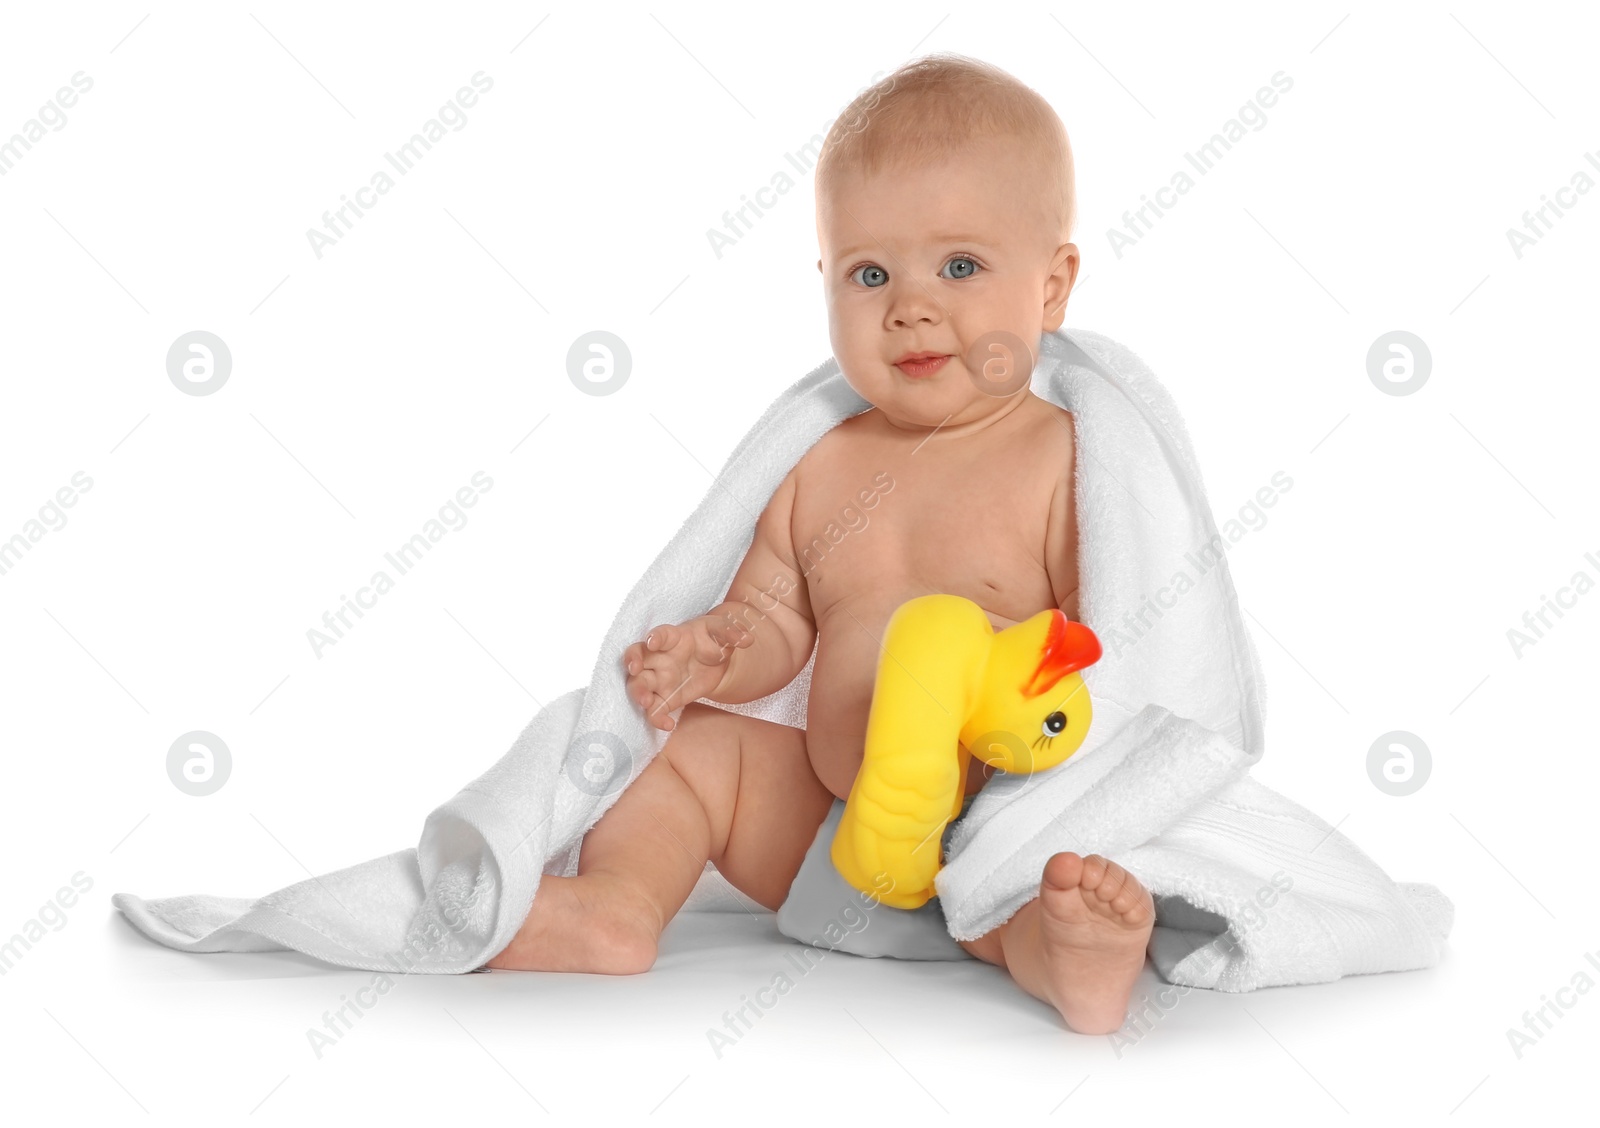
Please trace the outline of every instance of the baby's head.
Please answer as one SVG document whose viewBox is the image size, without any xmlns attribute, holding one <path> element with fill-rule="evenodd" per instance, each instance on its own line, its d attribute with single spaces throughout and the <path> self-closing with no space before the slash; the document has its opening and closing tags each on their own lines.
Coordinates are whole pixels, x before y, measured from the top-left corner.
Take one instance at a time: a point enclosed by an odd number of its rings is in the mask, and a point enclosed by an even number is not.
<svg viewBox="0 0 1600 1128">
<path fill-rule="evenodd" d="M 832 348 L 849 384 L 899 426 L 918 428 L 973 422 L 1015 405 L 1016 397 L 1029 395 L 1026 377 L 1044 332 L 1059 329 L 1080 260 L 1070 239 L 1075 217 L 1073 162 L 1065 127 L 1045 99 L 1000 69 L 959 55 L 935 55 L 913 61 L 862 92 L 837 118 L 824 142 L 816 172 L 817 223 Z M 949 357 L 931 373 L 895 364 L 910 353 Z"/>
</svg>

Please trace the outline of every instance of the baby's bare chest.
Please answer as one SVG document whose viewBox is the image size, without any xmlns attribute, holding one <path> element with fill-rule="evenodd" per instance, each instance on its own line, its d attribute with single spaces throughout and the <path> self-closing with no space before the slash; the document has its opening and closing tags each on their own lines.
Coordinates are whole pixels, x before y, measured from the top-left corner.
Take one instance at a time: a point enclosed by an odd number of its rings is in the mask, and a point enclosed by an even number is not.
<svg viewBox="0 0 1600 1128">
<path fill-rule="evenodd" d="M 1017 620 L 1054 603 L 1046 561 L 1049 527 L 1060 506 L 1052 504 L 1063 472 L 1059 451 L 1031 449 L 1022 444 L 924 445 L 917 449 L 862 441 L 835 443 L 827 459 L 815 459 L 799 482 L 792 519 L 795 552 L 820 627 L 842 607 L 860 607 L 877 619 L 906 599 L 934 591 L 966 596 L 993 613 Z"/>
</svg>

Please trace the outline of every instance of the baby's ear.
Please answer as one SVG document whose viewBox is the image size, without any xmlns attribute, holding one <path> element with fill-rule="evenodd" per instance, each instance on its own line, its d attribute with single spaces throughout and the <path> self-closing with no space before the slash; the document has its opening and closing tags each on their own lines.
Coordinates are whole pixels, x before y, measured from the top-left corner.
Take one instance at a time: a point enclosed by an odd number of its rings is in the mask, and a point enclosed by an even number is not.
<svg viewBox="0 0 1600 1128">
<path fill-rule="evenodd" d="M 822 271 L 822 262 L 820 258 L 817 262 L 817 268 L 820 274 Z"/>
</svg>

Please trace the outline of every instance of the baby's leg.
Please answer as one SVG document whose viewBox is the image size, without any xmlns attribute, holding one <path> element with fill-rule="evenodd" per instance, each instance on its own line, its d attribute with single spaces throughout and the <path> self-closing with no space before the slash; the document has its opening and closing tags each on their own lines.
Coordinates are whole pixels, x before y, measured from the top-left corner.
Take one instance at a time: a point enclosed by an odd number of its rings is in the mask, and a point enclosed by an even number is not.
<svg viewBox="0 0 1600 1128">
<path fill-rule="evenodd" d="M 584 837 L 576 877 L 543 876 L 529 914 L 513 941 L 487 965 L 492 968 L 630 974 L 649 970 L 656 958 L 658 936 L 687 899 L 709 858 L 734 887 L 772 910 L 780 906 L 834 798 L 815 776 L 808 757 L 804 731 L 693 702 L 685 707 L 659 754 Z"/>
<path fill-rule="evenodd" d="M 1088 1034 L 1110 1033 L 1122 1027 L 1132 987 L 1142 967 L 1155 916 L 1152 896 L 1129 872 L 1100 856 L 1063 852 L 1052 855 L 1043 869 L 1039 895 L 1000 927 L 963 946 L 975 956 L 1007 969 L 1016 983 L 1031 994 L 1055 1006 L 1071 1030 Z"/>
</svg>

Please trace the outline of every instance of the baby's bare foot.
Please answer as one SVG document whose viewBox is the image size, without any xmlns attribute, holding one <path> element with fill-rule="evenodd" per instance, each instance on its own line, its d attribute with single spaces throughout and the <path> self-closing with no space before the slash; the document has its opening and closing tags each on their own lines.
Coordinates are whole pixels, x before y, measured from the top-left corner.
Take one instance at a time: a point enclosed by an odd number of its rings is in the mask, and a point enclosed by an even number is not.
<svg viewBox="0 0 1600 1128">
<path fill-rule="evenodd" d="M 529 915 L 509 945 L 486 964 L 490 969 L 632 974 L 648 971 L 655 961 L 661 928 L 658 911 L 642 896 L 631 892 L 621 883 L 602 873 L 592 873 L 573 877 L 543 875 Z"/>
<path fill-rule="evenodd" d="M 1071 1029 L 1086 1034 L 1105 1034 L 1121 1028 L 1132 987 L 1144 963 L 1146 948 L 1154 922 L 1153 897 L 1127 870 L 1099 856 L 1064 852 L 1053 855 L 1044 866 L 1034 922 L 1042 958 L 1040 986 Z"/>
</svg>

